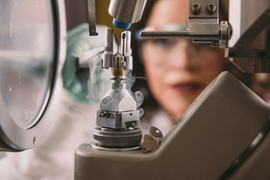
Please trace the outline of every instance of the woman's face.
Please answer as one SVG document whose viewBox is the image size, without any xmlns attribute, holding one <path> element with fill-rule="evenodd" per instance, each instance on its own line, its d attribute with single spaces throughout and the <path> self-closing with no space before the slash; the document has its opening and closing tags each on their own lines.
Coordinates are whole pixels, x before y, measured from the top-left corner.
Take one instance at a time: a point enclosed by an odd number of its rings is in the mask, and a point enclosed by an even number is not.
<svg viewBox="0 0 270 180">
<path fill-rule="evenodd" d="M 149 39 L 144 41 L 142 48 L 142 52 L 143 62 L 148 83 L 151 93 L 156 100 L 170 115 L 175 123 L 195 99 L 210 82 L 223 70 L 224 62 L 224 52 L 218 48 L 211 48 L 209 44 L 193 44 L 190 39 Z M 173 24 L 177 23 L 186 25 L 188 21 L 188 0 L 162 0 L 156 2 L 150 15 L 146 25 L 161 28 L 169 24 Z"/>
</svg>

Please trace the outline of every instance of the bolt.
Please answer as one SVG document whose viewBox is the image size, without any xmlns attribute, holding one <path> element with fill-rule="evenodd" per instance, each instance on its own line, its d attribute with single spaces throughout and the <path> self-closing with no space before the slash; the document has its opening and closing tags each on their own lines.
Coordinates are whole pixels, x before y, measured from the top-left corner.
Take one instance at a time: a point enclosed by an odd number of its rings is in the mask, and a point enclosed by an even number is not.
<svg viewBox="0 0 270 180">
<path fill-rule="evenodd" d="M 212 15 L 216 13 L 217 9 L 216 5 L 212 3 L 211 3 L 207 5 L 206 8 L 206 12 L 210 15 Z"/>
<path fill-rule="evenodd" d="M 105 104 L 107 103 L 107 99 L 105 98 L 101 101 Z"/>
<path fill-rule="evenodd" d="M 191 13 L 195 15 L 199 15 L 201 12 L 202 11 L 201 8 L 200 4 L 196 3 L 192 5 L 191 9 Z"/>
<path fill-rule="evenodd" d="M 106 111 L 102 111 L 100 115 L 102 117 L 108 117 L 109 115 L 110 114 Z"/>
<path fill-rule="evenodd" d="M 36 137 L 34 137 L 33 140 L 33 145 L 36 145 Z"/>
<path fill-rule="evenodd" d="M 100 117 L 104 117 L 104 112 L 101 112 Z"/>
</svg>

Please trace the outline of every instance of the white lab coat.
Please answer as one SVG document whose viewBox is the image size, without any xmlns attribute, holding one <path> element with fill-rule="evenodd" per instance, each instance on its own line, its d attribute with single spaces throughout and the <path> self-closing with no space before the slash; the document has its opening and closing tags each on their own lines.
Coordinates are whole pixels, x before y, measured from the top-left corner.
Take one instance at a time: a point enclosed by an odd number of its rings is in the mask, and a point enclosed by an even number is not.
<svg viewBox="0 0 270 180">
<path fill-rule="evenodd" d="M 62 88 L 62 93 L 58 94 L 59 102 L 52 107 L 57 111 L 49 116 L 55 120 L 48 134 L 41 144 L 32 149 L 17 153 L 6 153 L 6 156 L 0 160 L 0 179 L 7 180 L 70 180 L 74 179 L 74 152 L 76 147 L 83 143 L 88 143 L 93 142 L 92 133 L 95 126 L 96 116 L 96 112 L 99 108 L 99 104 L 89 105 L 75 102 L 69 98 Z"/>
<path fill-rule="evenodd" d="M 44 140 L 36 147 L 32 149 L 17 153 L 6 153 L 5 156 L 0 159 L 0 180 L 74 180 L 74 151 L 80 144 L 93 142 L 92 134 L 96 123 L 96 112 L 99 108 L 99 103 L 93 104 L 85 104 L 74 101 L 71 98 L 63 87 L 61 72 L 59 70 L 55 92 L 53 95 L 53 102 L 46 113 L 47 118 L 53 118 L 53 123 L 51 128 Z M 97 39 L 96 37 L 89 40 L 93 45 L 93 47 L 104 45 L 104 30 L 108 27 L 102 26 L 97 26 L 98 30 L 100 30 L 100 35 Z M 109 69 L 100 77 L 109 81 L 111 74 Z M 86 38 L 82 38 L 82 45 L 90 46 L 86 42 L 85 44 Z M 59 69 L 63 68 L 63 62 L 60 62 Z M 106 83 L 108 89 L 112 85 Z M 89 37 L 87 33 L 85 37 Z"/>
</svg>

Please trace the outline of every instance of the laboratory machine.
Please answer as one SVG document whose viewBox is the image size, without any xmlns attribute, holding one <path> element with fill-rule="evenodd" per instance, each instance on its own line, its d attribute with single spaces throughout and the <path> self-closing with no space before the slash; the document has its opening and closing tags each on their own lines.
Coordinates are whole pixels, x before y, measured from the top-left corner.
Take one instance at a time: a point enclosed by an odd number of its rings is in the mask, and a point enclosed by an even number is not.
<svg viewBox="0 0 270 180">
<path fill-rule="evenodd" d="M 131 44 L 131 32 L 127 30 L 134 23 L 138 22 L 142 17 L 147 0 L 111 0 L 108 12 L 114 19 L 113 23 L 117 28 L 124 29 L 116 52 L 114 52 L 114 29 L 106 29 L 105 46 L 100 48 L 81 53 L 78 60 L 78 68 L 85 68 L 92 57 L 102 53 L 101 64 L 102 68 L 111 72 L 111 87 L 99 102 L 99 109 L 96 113 L 96 126 L 93 134 L 94 142 L 89 144 L 82 144 L 75 151 L 75 166 L 74 171 L 76 180 L 92 179 L 270 179 L 270 174 L 268 168 L 270 164 L 270 137 L 269 133 L 270 123 L 270 106 L 228 72 L 222 72 L 198 97 L 170 131 L 164 136 L 158 127 L 151 127 L 148 134 L 143 137 L 140 127 L 140 119 L 142 111 L 139 107 L 143 99 L 142 92 L 130 92 L 130 84 L 126 77 L 133 71 L 133 62 Z M 1 86 L 0 101 L 1 118 L 0 123 L 0 151 L 17 152 L 33 148 L 42 142 L 53 121 L 48 115 L 53 110 L 49 107 L 54 101 L 54 91 L 57 81 L 66 52 L 66 39 L 64 0 L 36 1 L 32 0 L 24 1 L 1 1 L 1 11 L 7 15 L 1 19 L 0 42 L 1 59 L 0 64 L 0 82 Z M 188 29 L 184 31 L 141 31 L 141 38 L 190 38 L 195 43 L 207 43 L 211 46 L 225 49 L 225 56 L 242 71 L 247 73 L 270 72 L 269 28 L 270 22 L 270 0 L 229 0 L 229 21 L 219 21 L 219 0 L 189 0 L 189 16 Z M 89 36 L 97 36 L 95 14 L 95 0 L 88 0 L 89 28 Z M 254 42 L 267 44 L 256 49 L 252 44 Z M 44 7 L 41 11 L 32 7 Z M 27 15 L 26 11 L 31 11 L 32 16 Z M 29 2 L 31 9 L 25 8 Z"/>
</svg>

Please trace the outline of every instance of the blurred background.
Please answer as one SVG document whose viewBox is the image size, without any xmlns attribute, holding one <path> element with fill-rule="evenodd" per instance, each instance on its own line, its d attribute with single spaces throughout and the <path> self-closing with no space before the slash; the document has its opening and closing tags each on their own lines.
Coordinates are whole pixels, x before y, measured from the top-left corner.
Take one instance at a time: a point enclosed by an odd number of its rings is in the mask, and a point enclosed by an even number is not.
<svg viewBox="0 0 270 180">
<path fill-rule="evenodd" d="M 81 0 L 77 1 L 71 0 L 65 0 L 67 21 L 67 30 L 71 29 L 76 26 L 82 23 L 87 22 L 88 22 L 87 5 L 87 0 Z M 258 94 L 261 97 L 268 103 L 270 104 L 270 74 L 266 74 L 256 73 L 258 74 L 253 74 L 252 82 L 250 86 L 254 92 Z M 102 24 L 114 29 L 115 33 L 115 37 L 118 37 L 122 31 L 122 30 L 118 29 L 113 26 L 112 21 L 113 18 L 109 15 L 108 10 L 109 5 L 110 1 L 108 0 L 96 0 L 96 18 L 97 24 Z M 229 2 L 225 1 L 226 3 L 225 2 L 226 7 L 227 9 L 228 3 Z"/>
</svg>

